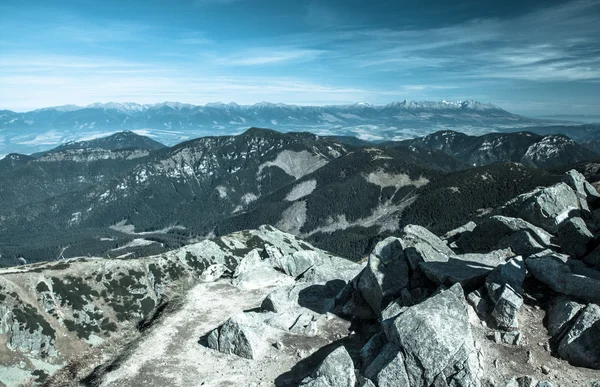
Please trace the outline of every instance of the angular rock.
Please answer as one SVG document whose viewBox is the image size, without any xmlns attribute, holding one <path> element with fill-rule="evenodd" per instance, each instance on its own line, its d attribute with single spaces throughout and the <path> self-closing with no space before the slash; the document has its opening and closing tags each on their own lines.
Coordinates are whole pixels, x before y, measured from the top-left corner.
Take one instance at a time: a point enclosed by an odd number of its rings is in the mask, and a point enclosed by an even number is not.
<svg viewBox="0 0 600 387">
<path fill-rule="evenodd" d="M 383 347 L 387 344 L 387 340 L 383 332 L 379 332 L 371 337 L 367 343 L 362 347 L 360 351 L 361 365 L 362 369 L 366 369 L 373 361 L 378 355 L 381 351 Z"/>
<path fill-rule="evenodd" d="M 518 313 L 523 303 L 523 297 L 509 286 L 503 286 L 501 292 L 492 312 L 492 316 L 497 327 L 505 329 L 513 328 L 518 328 L 518 323 L 517 319 Z"/>
<path fill-rule="evenodd" d="M 506 261 L 506 259 L 514 255 L 510 249 L 494 251 L 486 254 L 479 254 L 475 253 L 451 256 L 447 262 L 421 262 L 419 267 L 424 274 L 433 282 L 437 285 L 451 286 L 458 283 L 467 288 L 477 288 L 482 284 L 488 274 L 496 267 Z"/>
<path fill-rule="evenodd" d="M 365 370 L 364 375 L 375 382 L 378 387 L 384 387 L 407 386 L 411 385 L 409 379 L 404 362 L 404 358 L 401 352 L 396 345 L 389 343 L 383 347 L 380 353 Z"/>
<path fill-rule="evenodd" d="M 374 383 L 369 379 L 361 376 L 359 376 L 358 381 L 358 387 L 376 387 Z"/>
<path fill-rule="evenodd" d="M 364 271 L 364 270 L 359 274 L 345 286 L 335 298 L 330 311 L 338 315 L 353 318 L 357 318 L 361 320 L 374 320 L 378 317 L 373 310 L 365 300 L 358 288 L 358 283 Z"/>
<path fill-rule="evenodd" d="M 496 248 L 510 248 L 516 254 L 526 256 L 532 255 L 545 250 L 549 246 L 544 246 L 537 241 L 532 235 L 531 232 L 525 230 L 521 230 L 505 236 L 500 239 L 496 245 Z"/>
<path fill-rule="evenodd" d="M 575 191 L 579 199 L 581 208 L 589 212 L 588 202 L 597 203 L 600 199 L 600 195 L 588 181 L 585 178 L 582 174 L 577 171 L 573 169 L 565 173 L 563 180 L 566 183 Z"/>
<path fill-rule="evenodd" d="M 600 246 L 596 248 L 582 259 L 585 263 L 596 268 L 600 269 Z"/>
<path fill-rule="evenodd" d="M 509 287 L 519 294 L 523 294 L 523 284 L 526 274 L 526 264 L 521 256 L 513 258 L 504 264 L 497 267 L 486 279 L 486 287 L 488 295 L 494 303 L 500 299 L 504 287 Z"/>
<path fill-rule="evenodd" d="M 262 260 L 258 249 L 254 249 L 249 252 L 242 258 L 237 266 L 233 275 L 234 279 L 238 277 L 244 273 L 252 271 L 255 267 L 261 264 Z"/>
<path fill-rule="evenodd" d="M 271 311 L 276 313 L 280 313 L 291 309 L 295 309 L 299 307 L 299 301 L 298 301 L 300 292 L 310 286 L 309 284 L 301 283 L 278 288 L 267 295 L 267 296 L 263 301 L 261 305 L 261 310 L 266 311 Z"/>
<path fill-rule="evenodd" d="M 476 222 L 470 221 L 464 225 L 452 230 L 447 232 L 447 233 L 442 236 L 442 239 L 450 243 L 454 242 L 457 239 L 462 235 L 466 233 L 472 232 L 477 226 Z"/>
<path fill-rule="evenodd" d="M 415 270 L 421 262 L 447 262 L 449 257 L 455 253 L 449 248 L 445 242 L 425 228 L 417 225 L 408 225 L 403 230 L 400 238 L 404 253 L 409 262 L 411 269 Z"/>
<path fill-rule="evenodd" d="M 268 286 L 279 286 L 291 284 L 295 282 L 293 278 L 277 271 L 265 261 L 261 261 L 254 265 L 247 265 L 245 269 L 236 271 L 236 277 L 232 280 L 233 285 L 243 289 L 251 289 L 260 288 Z"/>
<path fill-rule="evenodd" d="M 389 301 L 399 295 L 402 289 L 408 286 L 410 273 L 408 263 L 405 257 L 401 242 L 398 238 L 389 237 L 377 244 L 372 254 L 370 254 L 367 265 L 362 273 L 358 282 L 358 289 L 364 299 L 376 313 L 380 313 Z"/>
<path fill-rule="evenodd" d="M 536 379 L 531 376 L 520 376 L 522 377 L 513 378 L 506 383 L 504 387 L 537 387 L 538 383 Z"/>
<path fill-rule="evenodd" d="M 558 352 L 560 356 L 571 364 L 576 366 L 600 369 L 600 346 L 598 340 L 600 337 L 600 306 L 593 304 L 589 304 L 580 314 L 573 325 L 560 342 L 558 348 Z"/>
<path fill-rule="evenodd" d="M 525 262 L 528 269 L 535 278 L 544 283 L 557 292 L 591 302 L 600 303 L 600 271 L 587 268 L 579 261 L 570 260 L 550 251 L 548 251 L 527 258 Z"/>
<path fill-rule="evenodd" d="M 266 344 L 263 338 L 263 330 L 262 323 L 257 321 L 249 315 L 244 313 L 240 313 L 230 318 L 219 328 L 217 328 L 218 332 L 213 331 L 209 334 L 208 341 L 208 347 L 227 354 L 234 354 L 241 357 L 249 359 L 256 359 L 261 357 L 265 350 Z"/>
<path fill-rule="evenodd" d="M 567 183 L 562 182 L 549 187 L 537 189 L 531 192 L 520 195 L 508 202 L 500 209 L 500 213 L 504 215 L 523 219 L 552 233 L 556 232 L 559 226 L 563 221 L 572 216 L 578 216 L 581 209 L 579 198 L 573 189 Z"/>
<path fill-rule="evenodd" d="M 199 278 L 200 282 L 212 282 L 216 281 L 222 277 L 225 273 L 230 272 L 228 268 L 221 264 L 213 264 L 206 268 L 201 274 Z"/>
<path fill-rule="evenodd" d="M 594 236 L 588 229 L 583 219 L 579 217 L 574 217 L 568 219 L 561 224 L 557 235 L 559 243 L 562 248 L 562 252 L 576 259 L 583 257 L 586 253 L 590 244 L 594 238 Z"/>
<path fill-rule="evenodd" d="M 299 385 L 303 387 L 355 387 L 356 379 L 352 360 L 346 349 L 342 345 L 328 355 L 309 377 L 305 378 Z"/>
<path fill-rule="evenodd" d="M 319 254 L 314 251 L 305 250 L 303 251 L 299 251 L 289 255 L 284 256 L 280 260 L 281 267 L 286 274 L 293 277 L 297 277 L 301 275 L 314 266 L 320 263 L 320 258 Z"/>
<path fill-rule="evenodd" d="M 566 328 L 570 326 L 576 316 L 584 307 L 586 306 L 561 296 L 559 296 L 552 302 L 548 311 L 548 331 L 551 337 L 555 337 L 561 334 Z"/>
<path fill-rule="evenodd" d="M 496 215 L 484 220 L 470 233 L 464 235 L 456 241 L 456 244 L 461 250 L 469 252 L 486 252 L 491 251 L 497 248 L 510 248 L 516 254 L 529 254 L 540 246 L 547 248 L 554 246 L 551 244 L 552 235 L 540 228 L 522 219 Z M 515 236 L 512 234 L 520 234 Z"/>
<path fill-rule="evenodd" d="M 384 330 L 389 341 L 397 345 L 405 356 L 405 366 L 411 386 L 428 386 L 434 383 L 441 383 L 435 385 L 477 385 L 479 365 L 476 358 L 473 338 L 471 330 L 465 297 L 461 286 L 457 284 L 450 289 L 444 290 L 417 305 L 408 308 L 402 313 Z"/>
</svg>

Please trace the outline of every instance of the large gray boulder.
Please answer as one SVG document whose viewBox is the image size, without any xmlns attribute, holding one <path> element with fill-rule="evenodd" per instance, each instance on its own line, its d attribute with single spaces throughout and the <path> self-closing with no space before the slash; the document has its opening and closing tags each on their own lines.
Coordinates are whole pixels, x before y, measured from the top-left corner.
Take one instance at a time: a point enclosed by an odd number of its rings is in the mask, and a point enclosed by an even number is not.
<svg viewBox="0 0 600 387">
<path fill-rule="evenodd" d="M 549 187 L 537 189 L 531 192 L 520 195 L 508 202 L 499 210 L 502 215 L 521 218 L 551 233 L 555 233 L 562 222 L 572 216 L 577 216 L 581 209 L 579 198 L 575 192 L 568 184 L 562 182 Z"/>
<path fill-rule="evenodd" d="M 492 310 L 491 316 L 496 327 L 503 329 L 514 329 L 518 328 L 518 314 L 523 302 L 523 284 L 526 274 L 526 267 L 522 257 L 518 256 L 513 258 L 504 264 L 497 267 L 486 279 L 486 288 L 488 296 L 491 302 L 490 305 Z"/>
<path fill-rule="evenodd" d="M 321 262 L 320 255 L 314 251 L 306 250 L 302 251 L 299 251 L 283 257 L 280 260 L 281 267 L 286 274 L 293 277 L 297 277 L 301 275 L 314 266 L 319 264 Z"/>
<path fill-rule="evenodd" d="M 588 202 L 597 203 L 600 199 L 600 195 L 596 190 L 585 178 L 582 174 L 577 171 L 573 169 L 565 173 L 563 181 L 571 187 L 576 193 L 578 197 L 580 205 L 583 210 L 589 211 L 589 207 Z"/>
<path fill-rule="evenodd" d="M 346 349 L 342 345 L 328 355 L 319 366 L 315 369 L 311 375 L 303 380 L 300 384 L 301 387 L 355 387 L 356 379 L 352 360 Z"/>
<path fill-rule="evenodd" d="M 540 228 L 522 219 L 497 215 L 486 219 L 479 223 L 477 227 L 470 233 L 465 233 L 461 238 L 456 241 L 456 244 L 461 250 L 469 252 L 486 252 L 501 248 L 510 248 L 516 254 L 528 255 L 552 247 L 552 235 Z"/>
<path fill-rule="evenodd" d="M 419 266 L 420 270 L 433 282 L 437 285 L 451 286 L 459 282 L 464 287 L 476 288 L 482 284 L 488 274 L 496 267 L 506 262 L 506 260 L 514 255 L 510 249 L 503 250 L 498 250 L 483 254 L 474 253 L 450 256 L 448 262 L 421 262 Z"/>
<path fill-rule="evenodd" d="M 412 225 L 408 225 L 403 230 L 400 237 L 403 249 L 412 270 L 415 270 L 421 262 L 448 262 L 449 256 L 454 255 L 453 250 L 441 239 L 422 226 Z"/>
<path fill-rule="evenodd" d="M 478 381 L 479 365 L 477 361 L 465 297 L 461 286 L 457 284 L 450 289 L 444 290 L 417 305 L 408 308 L 390 323 L 384 325 L 384 330 L 389 341 L 399 347 L 405 357 L 404 362 L 409 380 L 411 386 L 450 385 L 479 385 Z"/>
<path fill-rule="evenodd" d="M 387 340 L 383 332 L 379 332 L 371 337 L 364 346 L 360 349 L 361 366 L 364 370 L 368 367 L 379 354 L 384 346 L 387 344 Z"/>
<path fill-rule="evenodd" d="M 600 306 L 593 304 L 589 304 L 579 315 L 572 326 L 562 339 L 558 347 L 558 352 L 560 356 L 568 361 L 572 365 L 596 369 L 600 369 L 600 347 L 599 343 L 600 333 Z"/>
<path fill-rule="evenodd" d="M 387 299 L 392 299 L 399 294 L 402 289 L 408 286 L 410 270 L 409 265 L 405 257 L 401 242 L 398 238 L 390 237 L 377 244 L 373 252 L 369 257 L 368 262 L 358 281 L 358 289 L 364 299 L 378 315 L 385 306 L 383 302 Z"/>
<path fill-rule="evenodd" d="M 600 246 L 594 249 L 594 250 L 584 257 L 582 259 L 585 263 L 596 268 L 600 269 Z"/>
<path fill-rule="evenodd" d="M 364 375 L 375 383 L 379 387 L 411 386 L 405 365 L 405 359 L 398 347 L 392 343 L 388 343 L 383 348 L 379 354 L 370 364 L 365 370 Z"/>
<path fill-rule="evenodd" d="M 581 261 L 572 260 L 565 256 L 548 251 L 526 258 L 525 262 L 528 269 L 535 278 L 544 283 L 557 292 L 585 300 L 589 302 L 600 303 L 600 271 L 587 268 Z"/>
<path fill-rule="evenodd" d="M 264 327 L 260 320 L 253 318 L 253 314 L 240 313 L 231 317 L 220 327 L 212 331 L 208 337 L 208 347 L 219 351 L 226 354 L 234 354 L 241 357 L 249 359 L 259 359 L 264 353 L 267 345 L 263 339 Z"/>
<path fill-rule="evenodd" d="M 570 326 L 572 325 L 573 320 L 585 306 L 585 305 L 576 302 L 568 299 L 563 296 L 560 296 L 554 299 L 549 308 L 547 323 L 548 333 L 553 337 L 558 336 Z"/>
<path fill-rule="evenodd" d="M 562 252 L 576 259 L 583 257 L 587 251 L 589 246 L 595 237 L 588 229 L 583 219 L 579 217 L 573 217 L 566 220 L 561 224 L 557 234 L 560 246 L 562 247 Z"/>
</svg>

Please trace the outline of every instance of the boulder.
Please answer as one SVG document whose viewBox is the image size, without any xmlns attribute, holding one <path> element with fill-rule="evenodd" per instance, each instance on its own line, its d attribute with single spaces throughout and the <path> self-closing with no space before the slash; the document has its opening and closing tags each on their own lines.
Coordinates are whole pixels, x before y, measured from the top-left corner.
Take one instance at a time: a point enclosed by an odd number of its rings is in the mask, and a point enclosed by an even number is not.
<svg viewBox="0 0 600 387">
<path fill-rule="evenodd" d="M 281 286 L 295 283 L 294 278 L 293 278 L 280 272 L 275 269 L 268 263 L 264 261 L 260 261 L 253 265 L 245 265 L 244 270 L 236 270 L 235 277 L 232 282 L 234 286 L 248 290 L 270 286 Z"/>
<path fill-rule="evenodd" d="M 522 296 L 509 286 L 504 286 L 494 307 L 491 314 L 497 327 L 504 329 L 514 329 L 518 328 L 518 321 L 517 319 L 518 313 L 523 303 L 523 299 Z"/>
<path fill-rule="evenodd" d="M 589 202 L 596 204 L 600 199 L 600 195 L 588 181 L 585 178 L 582 174 L 577 171 L 573 169 L 565 173 L 563 180 L 568 185 L 574 190 L 577 195 L 579 199 L 580 205 L 583 210 L 589 211 L 588 201 Z"/>
<path fill-rule="evenodd" d="M 578 215 L 581 209 L 579 198 L 575 192 L 568 184 L 562 182 L 549 187 L 537 189 L 531 192 L 520 195 L 508 202 L 502 207 L 499 210 L 502 215 L 521 218 L 551 233 L 556 232 L 560 224 L 569 217 Z"/>
<path fill-rule="evenodd" d="M 450 288 L 442 291 L 417 305 L 408 308 L 394 319 L 392 323 L 383 328 L 389 341 L 398 346 L 405 358 L 404 362 L 409 381 L 411 386 L 448 385 L 478 385 L 479 365 L 477 361 L 465 297 L 461 286 L 457 284 Z"/>
<path fill-rule="evenodd" d="M 303 283 L 298 283 L 296 284 L 290 285 L 278 288 L 268 294 L 261 304 L 261 310 L 279 313 L 283 312 L 287 310 L 295 309 L 299 307 L 299 293 L 311 285 Z"/>
<path fill-rule="evenodd" d="M 521 230 L 505 236 L 500 239 L 496 245 L 496 248 L 510 248 L 516 254 L 526 256 L 535 254 L 544 250 L 549 247 L 541 244 L 533 237 L 531 231 Z"/>
<path fill-rule="evenodd" d="M 226 354 L 234 354 L 241 357 L 249 359 L 256 359 L 261 357 L 265 351 L 266 345 L 263 339 L 264 328 L 259 320 L 254 318 L 252 314 L 241 313 L 231 317 L 220 327 L 210 333 L 208 337 L 208 347 L 219 351 Z"/>
<path fill-rule="evenodd" d="M 238 277 L 244 273 L 252 271 L 255 267 L 261 264 L 262 259 L 258 250 L 254 249 L 249 252 L 242 258 L 237 266 L 233 275 L 234 279 Z"/>
<path fill-rule="evenodd" d="M 399 295 L 401 290 L 408 286 L 410 272 L 408 263 L 405 257 L 401 242 L 398 238 L 389 237 L 377 244 L 372 254 L 370 254 L 367 265 L 362 273 L 358 282 L 358 289 L 364 299 L 370 306 L 375 313 L 379 314 L 389 301 Z"/>
<path fill-rule="evenodd" d="M 332 313 L 350 318 L 357 318 L 361 320 L 374 320 L 378 317 L 373 310 L 365 300 L 358 288 L 358 284 L 365 270 L 364 270 L 359 274 L 345 286 L 335 298 L 331 310 Z"/>
<path fill-rule="evenodd" d="M 481 286 L 487 275 L 496 267 L 506 261 L 506 259 L 514 255 L 510 249 L 494 251 L 486 254 L 479 254 L 475 253 L 451 256 L 447 262 L 430 262 L 426 261 L 419 264 L 420 270 L 433 282 L 437 285 L 451 286 L 459 282 L 463 287 L 474 288 Z"/>
<path fill-rule="evenodd" d="M 464 235 L 456 241 L 456 245 L 463 251 L 470 252 L 486 252 L 491 251 L 497 248 L 510 248 L 516 254 L 530 254 L 538 251 L 542 246 L 542 250 L 553 246 L 551 242 L 552 235 L 540 228 L 522 219 L 496 215 L 484 220 L 470 233 Z"/>
<path fill-rule="evenodd" d="M 378 355 L 381 351 L 383 347 L 387 344 L 387 340 L 383 332 L 379 332 L 371 337 L 367 343 L 362 347 L 360 351 L 361 365 L 362 369 L 366 369 L 373 361 Z"/>
<path fill-rule="evenodd" d="M 421 262 L 447 262 L 450 256 L 455 254 L 447 245 L 444 241 L 423 227 L 415 225 L 408 225 L 403 230 L 401 234 L 401 245 L 404 250 L 404 254 L 408 260 L 411 269 L 415 270 Z"/>
<path fill-rule="evenodd" d="M 320 258 L 319 254 L 314 251 L 305 250 L 303 251 L 299 251 L 285 256 L 280 259 L 281 269 L 288 275 L 294 277 L 298 277 L 304 273 L 309 269 L 314 266 L 320 263 Z"/>
<path fill-rule="evenodd" d="M 507 387 L 537 387 L 538 385 L 538 381 L 534 378 L 531 376 L 522 376 L 514 378 L 513 378 L 506 382 L 504 386 Z"/>
<path fill-rule="evenodd" d="M 384 387 L 407 386 L 411 385 L 405 366 L 405 360 L 402 353 L 396 345 L 388 342 L 383 348 L 379 354 L 365 370 L 364 375 L 371 380 L 373 380 L 378 387 Z"/>
<path fill-rule="evenodd" d="M 228 272 L 230 273 L 229 269 L 225 266 L 221 264 L 214 264 L 207 267 L 201 274 L 199 278 L 200 282 L 213 282 L 219 279 Z"/>
<path fill-rule="evenodd" d="M 328 355 L 319 366 L 315 369 L 311 375 L 303 380 L 299 385 L 303 387 L 355 387 L 356 379 L 352 360 L 346 349 L 342 345 Z"/>
<path fill-rule="evenodd" d="M 571 260 L 567 257 L 554 253 L 550 251 L 546 251 L 527 258 L 525 262 L 528 269 L 535 278 L 544 283 L 557 292 L 582 299 L 589 302 L 600 303 L 600 272 L 586 267 L 582 262 Z"/>
<path fill-rule="evenodd" d="M 374 383 L 369 379 L 362 376 L 359 376 L 358 381 L 358 387 L 376 387 Z"/>
<path fill-rule="evenodd" d="M 585 263 L 596 268 L 600 269 L 600 246 L 596 248 L 582 259 Z"/>
<path fill-rule="evenodd" d="M 569 255 L 573 258 L 578 259 L 584 256 L 588 250 L 588 247 L 595 237 L 588 229 L 583 219 L 579 217 L 573 217 L 566 220 L 561 224 L 557 235 L 559 243 L 562 248 L 562 252 Z"/>
<path fill-rule="evenodd" d="M 477 226 L 476 222 L 471 221 L 461 226 L 448 232 L 442 236 L 442 239 L 450 243 L 454 242 L 456 240 L 461 236 L 466 233 L 472 232 Z"/>
<path fill-rule="evenodd" d="M 585 305 L 576 302 L 568 299 L 560 295 L 559 297 L 555 298 L 549 307 L 547 323 L 548 333 L 553 337 L 557 337 L 570 326 L 574 319 L 585 306 Z"/>
<path fill-rule="evenodd" d="M 600 369 L 600 346 L 598 342 L 600 335 L 600 306 L 593 304 L 589 304 L 579 315 L 572 326 L 559 343 L 558 352 L 560 356 L 571 364 L 576 366 Z"/>
<path fill-rule="evenodd" d="M 489 297 L 494 304 L 500 299 L 504 288 L 509 287 L 519 294 L 523 294 L 523 284 L 526 274 L 526 266 L 522 257 L 518 256 L 511 259 L 507 262 L 497 267 L 486 279 L 486 289 Z"/>
</svg>

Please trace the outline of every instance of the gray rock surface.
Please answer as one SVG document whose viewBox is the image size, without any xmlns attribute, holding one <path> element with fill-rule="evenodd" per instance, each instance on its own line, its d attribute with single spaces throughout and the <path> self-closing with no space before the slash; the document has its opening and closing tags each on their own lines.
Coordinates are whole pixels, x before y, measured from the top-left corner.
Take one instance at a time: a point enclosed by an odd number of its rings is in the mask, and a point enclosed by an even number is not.
<svg viewBox="0 0 600 387">
<path fill-rule="evenodd" d="M 208 339 L 208 347 L 227 354 L 234 354 L 241 357 L 249 359 L 257 359 L 261 357 L 265 350 L 266 344 L 262 336 L 263 330 L 262 323 L 252 318 L 252 315 L 245 313 L 240 313 L 230 318 L 220 327 L 210 333 Z"/>
<path fill-rule="evenodd" d="M 510 257 L 514 255 L 510 249 L 505 249 L 483 254 L 474 253 L 450 256 L 447 262 L 432 262 L 426 261 L 419 264 L 420 270 L 433 282 L 438 285 L 451 286 L 459 282 L 463 287 L 476 287 L 482 283 L 486 277 L 494 268 L 503 263 Z"/>
<path fill-rule="evenodd" d="M 584 257 L 582 259 L 585 263 L 596 268 L 600 268 L 600 246 L 599 246 L 594 249 L 594 250 Z"/>
<path fill-rule="evenodd" d="M 373 361 L 378 355 L 381 351 L 383 347 L 387 344 L 387 340 L 383 332 L 379 332 L 371 337 L 367 343 L 362 347 L 360 351 L 361 365 L 362 369 L 366 369 Z"/>
<path fill-rule="evenodd" d="M 379 387 L 384 387 L 407 386 L 411 385 L 405 366 L 405 359 L 398 347 L 392 343 L 388 343 L 383 348 L 379 354 L 365 370 L 364 375 L 375 383 Z"/>
<path fill-rule="evenodd" d="M 484 219 L 471 233 L 465 233 L 461 238 L 456 241 L 456 245 L 462 250 L 468 252 L 486 252 L 491 251 L 497 248 L 505 248 L 509 247 L 517 254 L 526 254 L 540 246 L 547 248 L 552 246 L 551 240 L 553 235 L 540 228 L 522 219 L 499 215 Z M 520 234 L 519 237 L 511 236 L 516 233 Z"/>
<path fill-rule="evenodd" d="M 589 210 L 588 201 L 595 203 L 600 199 L 600 195 L 594 188 L 585 178 L 582 174 L 577 171 L 573 169 L 565 173 L 563 181 L 569 185 L 576 193 L 579 199 L 580 204 L 581 208 L 585 210 Z"/>
<path fill-rule="evenodd" d="M 455 254 L 443 240 L 438 237 L 425 228 L 417 225 L 408 225 L 403 230 L 400 237 L 402 246 L 405 254 L 409 262 L 411 269 L 415 270 L 421 262 L 447 262 L 450 256 Z"/>
<path fill-rule="evenodd" d="M 559 227 L 557 235 L 559 243 L 562 248 L 562 252 L 574 258 L 578 259 L 582 257 L 586 254 L 589 245 L 594 238 L 594 236 L 588 229 L 583 219 L 579 217 L 573 217 L 564 221 Z"/>
<path fill-rule="evenodd" d="M 525 262 L 528 269 L 535 278 L 544 283 L 557 292 L 591 302 L 600 303 L 600 272 L 585 267 L 580 261 L 576 261 L 565 259 L 559 255 L 548 251 L 527 258 Z"/>
<path fill-rule="evenodd" d="M 500 208 L 500 213 L 504 215 L 523 219 L 552 233 L 556 232 L 560 224 L 566 219 L 571 216 L 577 216 L 581 210 L 579 198 L 575 192 L 568 184 L 562 182 L 552 186 L 535 190 L 529 193 L 523 194 L 508 202 L 504 206 Z"/>
<path fill-rule="evenodd" d="M 596 369 L 600 369 L 600 347 L 599 343 L 600 333 L 600 306 L 593 304 L 589 304 L 580 314 L 572 326 L 560 342 L 558 349 L 560 356 L 574 365 Z"/>
<path fill-rule="evenodd" d="M 547 326 L 549 334 L 554 337 L 561 334 L 573 321 L 577 314 L 586 306 L 584 305 L 568 299 L 562 296 L 559 296 L 552 302 L 548 311 L 548 322 Z"/>
<path fill-rule="evenodd" d="M 320 263 L 321 260 L 319 254 L 313 251 L 299 251 L 289 255 L 284 256 L 280 259 L 281 267 L 286 274 L 293 277 L 297 277 L 303 274 L 309 269 L 315 265 Z"/>
<path fill-rule="evenodd" d="M 309 377 L 305 378 L 299 385 L 303 387 L 355 387 L 356 379 L 352 360 L 346 349 L 342 345 L 328 355 Z"/>
<path fill-rule="evenodd" d="M 405 357 L 405 366 L 411 386 L 427 386 L 437 383 L 451 385 L 478 385 L 478 375 L 479 365 L 475 357 L 474 343 L 469 320 L 466 302 L 461 285 L 456 284 L 450 289 L 444 290 L 419 304 L 408 308 L 394 319 L 393 323 L 384 328 L 388 340 L 400 348 Z"/>
<path fill-rule="evenodd" d="M 364 299 L 376 313 L 380 313 L 383 307 L 384 299 L 396 296 L 409 284 L 409 265 L 405 257 L 401 242 L 398 238 L 390 237 L 378 243 L 373 252 L 369 257 L 368 262 L 358 281 L 358 289 Z"/>
</svg>

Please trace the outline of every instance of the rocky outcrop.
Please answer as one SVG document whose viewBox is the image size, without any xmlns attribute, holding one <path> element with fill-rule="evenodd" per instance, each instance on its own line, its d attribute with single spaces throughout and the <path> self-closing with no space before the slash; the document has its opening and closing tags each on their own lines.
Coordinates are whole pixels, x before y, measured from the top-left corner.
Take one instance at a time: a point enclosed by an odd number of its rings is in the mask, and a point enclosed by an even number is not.
<svg viewBox="0 0 600 387">
<path fill-rule="evenodd" d="M 466 300 L 460 285 L 456 285 L 448 290 L 444 290 L 421 303 L 407 309 L 386 326 L 383 326 L 388 340 L 400 348 L 405 357 L 404 362 L 410 385 L 417 386 L 428 386 L 433 384 L 462 385 L 478 385 L 478 365 L 474 355 L 474 342 L 468 317 Z"/>
<path fill-rule="evenodd" d="M 580 312 L 570 328 L 564 335 L 558 346 L 558 351 L 561 357 L 567 360 L 573 365 L 597 369 L 600 369 L 600 345 L 598 345 L 598 339 L 600 336 L 600 306 L 594 304 L 590 304 Z"/>
<path fill-rule="evenodd" d="M 593 241 L 594 236 L 588 229 L 583 219 L 579 217 L 575 217 L 565 220 L 558 229 L 557 238 L 562 249 L 562 252 L 573 258 L 579 259 L 585 255 Z"/>
<path fill-rule="evenodd" d="M 311 375 L 303 380 L 300 384 L 301 387 L 354 387 L 356 383 L 356 378 L 352 359 L 345 348 L 342 346 L 330 353 L 320 365 L 315 369 Z"/>
<path fill-rule="evenodd" d="M 526 261 L 527 268 L 536 279 L 546 284 L 556 292 L 575 297 L 591 302 L 600 303 L 600 272 L 586 267 L 582 262 L 573 260 L 566 256 L 549 251 L 547 251 L 528 257 Z"/>
<path fill-rule="evenodd" d="M 521 195 L 505 204 L 500 210 L 500 214 L 520 218 L 540 227 L 549 232 L 553 233 L 557 231 L 560 224 L 569 217 L 579 215 L 581 211 L 580 199 L 573 189 L 567 184 L 563 182 L 549 187 L 536 190 L 532 192 Z"/>
</svg>

